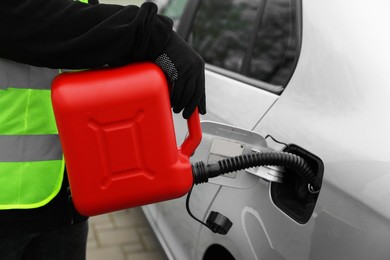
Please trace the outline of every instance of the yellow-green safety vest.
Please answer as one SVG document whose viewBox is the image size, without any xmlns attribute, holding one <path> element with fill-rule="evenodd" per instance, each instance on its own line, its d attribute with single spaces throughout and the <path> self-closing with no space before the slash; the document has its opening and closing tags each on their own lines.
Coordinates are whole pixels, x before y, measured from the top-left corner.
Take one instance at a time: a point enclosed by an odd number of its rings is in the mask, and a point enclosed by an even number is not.
<svg viewBox="0 0 390 260">
<path fill-rule="evenodd" d="M 64 163 L 62 151 L 51 103 L 51 83 L 54 77 L 59 74 L 60 70 L 32 66 L 3 59 L 0 59 L 0 187 L 0 209 L 24 209 L 35 208 L 43 206 L 53 199 L 60 190 L 63 179 L 64 169 Z M 87 0 L 80 0 L 87 4 Z"/>
</svg>

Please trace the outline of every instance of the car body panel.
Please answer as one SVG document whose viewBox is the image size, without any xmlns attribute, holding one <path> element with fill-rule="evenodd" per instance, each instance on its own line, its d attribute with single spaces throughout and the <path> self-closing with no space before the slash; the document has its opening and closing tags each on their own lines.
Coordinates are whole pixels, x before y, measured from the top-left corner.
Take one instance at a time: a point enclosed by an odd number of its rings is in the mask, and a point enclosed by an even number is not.
<svg viewBox="0 0 390 260">
<path fill-rule="evenodd" d="M 173 259 L 195 259 L 194 251 L 200 227 L 200 224 L 190 217 L 185 210 L 186 196 L 173 200 L 150 205 L 148 207 L 155 207 L 158 213 L 158 217 L 155 223 L 159 231 L 159 233 L 164 234 L 164 239 L 166 246 L 169 250 L 170 254 L 173 255 Z M 196 205 L 191 207 L 193 214 L 202 220 L 208 209 L 209 203 L 212 202 L 219 188 L 218 186 L 208 187 L 204 186 L 200 187 L 195 189 L 191 196 L 191 205 Z"/>
<path fill-rule="evenodd" d="M 226 123 L 246 129 L 252 129 L 273 104 L 277 100 L 278 96 L 267 91 L 254 87 L 250 85 L 217 73 L 210 70 L 206 70 L 206 86 L 214 86 L 211 88 L 206 88 L 207 107 L 209 107 L 207 114 L 201 117 L 202 120 L 214 121 L 222 123 Z M 242 97 L 245 102 L 241 101 Z"/>
<path fill-rule="evenodd" d="M 303 5 L 303 39 L 300 60 L 293 77 L 283 94 L 255 129 L 259 133 L 271 135 L 280 141 L 288 143 L 296 143 L 320 157 L 325 163 L 324 183 L 313 218 L 307 225 L 313 226 L 304 233 L 310 234 L 310 240 L 301 242 L 299 248 L 310 253 L 307 257 L 297 256 L 290 259 L 387 259 L 390 254 L 389 242 L 390 230 L 388 202 L 390 198 L 390 152 L 387 146 L 389 140 L 390 122 L 388 118 L 390 90 L 390 80 L 387 75 L 389 66 L 385 63 L 390 57 L 390 52 L 385 51 L 390 42 L 389 35 L 380 30 L 378 24 L 390 24 L 390 18 L 384 13 L 390 3 L 380 1 L 368 2 L 362 1 L 326 1 L 305 1 Z M 289 226 L 295 226 L 291 234 L 303 234 L 303 228 L 292 224 L 281 224 L 283 232 Z M 287 241 L 280 250 L 285 255 L 292 256 Z M 332 20 L 321 14 L 332 13 Z M 372 19 L 361 19 L 363 13 Z"/>
<path fill-rule="evenodd" d="M 389 136 L 390 130 L 390 82 L 388 62 L 390 58 L 390 35 L 385 31 L 390 23 L 390 2 L 382 0 L 369 1 L 302 0 L 302 46 L 299 60 L 294 73 L 284 92 L 279 96 L 243 83 L 210 70 L 206 72 L 207 101 L 208 111 L 204 119 L 228 124 L 256 132 L 264 137 L 268 135 L 283 143 L 292 143 L 300 146 L 321 158 L 325 166 L 323 185 L 313 215 L 306 224 L 298 224 L 274 204 L 270 195 L 270 183 L 258 177 L 245 173 L 253 179 L 253 185 L 242 188 L 212 183 L 201 185 L 194 190 L 191 200 L 197 217 L 204 219 L 211 210 L 223 212 L 235 224 L 226 236 L 217 235 L 185 215 L 184 198 L 159 204 L 158 231 L 182 234 L 169 236 L 170 250 L 178 251 L 177 241 L 191 241 L 176 259 L 201 259 L 212 243 L 222 245 L 237 259 L 388 259 L 390 255 L 390 164 Z M 185 138 L 185 125 L 179 117 L 175 115 L 175 124 L 178 136 L 178 143 Z M 183 231 L 175 230 L 173 222 L 186 219 Z M 269 148 L 280 150 L 280 145 L 268 141 Z M 182 209 L 173 213 L 173 205 Z M 179 213 L 174 219 L 170 219 L 172 214 Z"/>
<path fill-rule="evenodd" d="M 378 31 L 369 37 L 377 39 L 371 42 L 359 31 L 349 31 L 340 29 L 340 21 L 351 20 L 355 27 L 363 28 L 370 22 L 361 20 L 358 15 L 367 11 L 369 5 L 359 1 L 350 1 L 350 13 L 356 13 L 355 20 L 341 12 L 332 12 L 332 22 L 319 19 L 319 13 L 324 12 L 326 5 L 313 1 L 306 4 L 303 20 L 304 28 L 303 45 L 300 60 L 290 84 L 273 108 L 267 114 L 255 130 L 263 134 L 270 134 L 282 142 L 293 142 L 308 149 L 323 159 L 326 164 L 325 181 L 357 199 L 385 217 L 390 218 L 390 207 L 386 207 L 386 196 L 390 195 L 384 190 L 389 190 L 390 166 L 390 151 L 387 146 L 390 129 L 390 122 L 388 118 L 390 90 L 390 80 L 388 76 L 388 66 L 382 62 L 390 58 L 390 52 L 385 52 L 378 45 L 388 46 L 390 42 L 390 35 Z M 354 48 L 364 41 L 364 48 Z M 340 42 L 348 48 L 339 49 Z M 339 26 L 338 34 L 332 28 Z M 374 11 L 380 16 L 380 8 Z M 390 18 L 382 22 L 390 24 Z M 360 50 L 370 49 L 365 53 Z"/>
<path fill-rule="evenodd" d="M 206 84 L 214 86 L 211 88 L 207 88 L 207 104 L 213 108 L 206 115 L 201 117 L 202 121 L 210 120 L 208 121 L 227 122 L 242 126 L 246 128 L 253 128 L 274 103 L 278 96 L 258 88 L 254 88 L 248 84 L 223 76 L 212 71 L 206 70 Z M 189 234 L 190 230 L 199 230 L 200 224 L 189 217 L 188 213 L 176 215 L 171 212 L 185 211 L 185 196 L 178 199 L 151 205 L 143 208 L 145 213 L 152 216 L 160 233 L 164 233 L 166 237 L 165 241 L 177 241 L 182 246 L 174 248 L 175 259 L 192 259 L 189 254 L 194 254 L 193 249 L 194 249 L 198 234 L 193 232 Z M 206 216 L 209 204 L 211 203 L 217 193 L 219 186 L 206 184 L 196 186 L 191 197 L 194 205 L 199 205 L 199 208 L 193 209 L 195 215 L 202 219 Z M 174 121 L 177 143 L 180 145 L 183 141 L 187 132 L 187 124 L 180 113 L 174 116 Z M 247 98 L 245 104 L 237 104 L 237 97 L 243 95 Z M 222 176 L 222 182 L 231 182 L 231 179 L 224 180 Z M 181 248 L 185 248 L 184 252 L 180 252 Z M 230 120 L 232 115 L 234 115 L 234 120 Z M 167 242 L 167 247 L 169 248 L 169 242 Z M 223 105 L 220 100 L 224 100 Z M 263 102 L 258 102 L 258 100 L 263 100 Z"/>
</svg>

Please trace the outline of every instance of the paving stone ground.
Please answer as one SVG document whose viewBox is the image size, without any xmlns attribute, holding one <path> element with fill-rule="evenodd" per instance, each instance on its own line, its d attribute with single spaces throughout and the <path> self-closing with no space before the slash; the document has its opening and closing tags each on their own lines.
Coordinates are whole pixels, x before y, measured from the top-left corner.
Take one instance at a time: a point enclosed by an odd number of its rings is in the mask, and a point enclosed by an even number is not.
<svg viewBox="0 0 390 260">
<path fill-rule="evenodd" d="M 141 208 L 133 208 L 125 210 L 107 214 L 91 217 L 89 221 L 89 232 L 87 248 L 87 260 L 165 260 L 167 259 L 158 241 L 150 227 L 143 213 Z"/>
</svg>

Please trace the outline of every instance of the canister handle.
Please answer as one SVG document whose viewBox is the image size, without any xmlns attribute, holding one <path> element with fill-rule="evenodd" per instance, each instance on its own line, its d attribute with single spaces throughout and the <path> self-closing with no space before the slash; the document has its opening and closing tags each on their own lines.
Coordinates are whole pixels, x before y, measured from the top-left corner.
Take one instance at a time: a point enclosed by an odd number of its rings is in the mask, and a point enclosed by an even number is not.
<svg viewBox="0 0 390 260">
<path fill-rule="evenodd" d="M 197 107 L 196 109 L 187 121 L 187 125 L 189 133 L 185 140 L 183 142 L 179 149 L 181 153 L 190 157 L 193 153 L 200 143 L 202 138 L 202 131 L 200 122 L 200 118 Z"/>
</svg>

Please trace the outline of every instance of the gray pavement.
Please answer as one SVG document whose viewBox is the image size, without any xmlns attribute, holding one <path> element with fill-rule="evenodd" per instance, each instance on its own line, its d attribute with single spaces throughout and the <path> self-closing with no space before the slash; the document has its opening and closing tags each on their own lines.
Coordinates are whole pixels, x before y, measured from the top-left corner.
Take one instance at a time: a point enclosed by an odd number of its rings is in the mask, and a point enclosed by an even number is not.
<svg viewBox="0 0 390 260">
<path fill-rule="evenodd" d="M 87 248 L 87 260 L 160 260 L 167 259 L 159 243 L 149 225 L 143 213 L 141 208 L 133 208 L 125 210 L 89 218 L 89 232 Z"/>
</svg>

